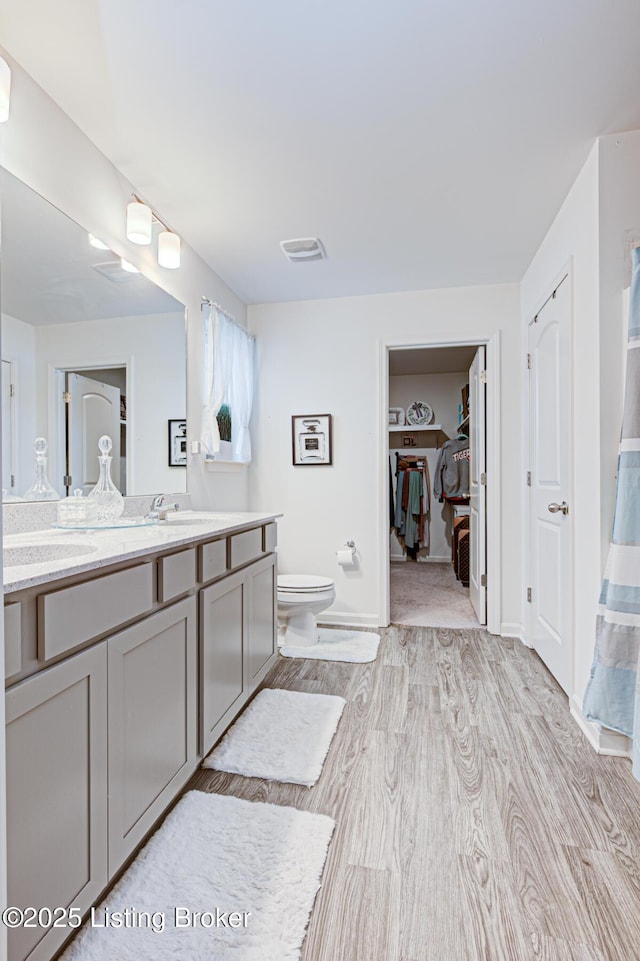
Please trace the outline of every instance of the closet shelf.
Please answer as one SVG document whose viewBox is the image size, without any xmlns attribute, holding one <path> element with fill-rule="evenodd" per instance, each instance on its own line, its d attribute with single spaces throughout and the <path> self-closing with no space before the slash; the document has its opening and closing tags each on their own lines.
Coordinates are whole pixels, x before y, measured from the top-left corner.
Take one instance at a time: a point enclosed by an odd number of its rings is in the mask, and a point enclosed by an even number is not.
<svg viewBox="0 0 640 961">
<path fill-rule="evenodd" d="M 428 431 L 433 432 L 438 431 L 442 431 L 442 426 L 439 424 L 434 424 L 430 425 L 402 425 L 404 426 L 390 425 L 388 428 L 389 432 L 402 432 L 406 433 L 413 432 L 421 432 Z"/>
</svg>

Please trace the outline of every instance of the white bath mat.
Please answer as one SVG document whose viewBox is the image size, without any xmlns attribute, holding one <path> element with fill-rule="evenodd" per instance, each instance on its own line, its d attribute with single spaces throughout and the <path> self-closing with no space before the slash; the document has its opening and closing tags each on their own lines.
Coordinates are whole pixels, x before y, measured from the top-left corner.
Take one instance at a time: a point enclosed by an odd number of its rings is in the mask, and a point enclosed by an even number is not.
<svg viewBox="0 0 640 961">
<path fill-rule="evenodd" d="M 284 807 L 193 791 L 186 794 L 100 906 L 94 909 L 94 925 L 89 921 L 63 955 L 63 961 L 214 961 L 297 961 L 335 824 L 329 817 Z M 117 911 L 131 922 L 117 927 Z M 113 926 L 96 926 L 110 919 Z"/>
<path fill-rule="evenodd" d="M 342 697 L 285 690 L 264 689 L 258 694 L 226 734 L 221 742 L 203 762 L 204 767 L 251 777 L 312 786 L 320 776 L 323 764 L 346 702 Z"/>
<path fill-rule="evenodd" d="M 286 657 L 340 661 L 358 663 L 370 662 L 376 660 L 380 635 L 370 632 L 336 630 L 319 628 L 319 642 L 313 645 L 300 647 L 284 645 L 279 649 L 281 654 Z"/>
</svg>

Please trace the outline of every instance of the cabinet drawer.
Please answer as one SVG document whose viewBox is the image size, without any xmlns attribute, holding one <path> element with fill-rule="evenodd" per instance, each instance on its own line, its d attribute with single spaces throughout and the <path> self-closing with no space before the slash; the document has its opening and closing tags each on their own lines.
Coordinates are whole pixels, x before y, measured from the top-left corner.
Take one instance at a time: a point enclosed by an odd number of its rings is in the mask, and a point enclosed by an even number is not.
<svg viewBox="0 0 640 961">
<path fill-rule="evenodd" d="M 194 587 L 196 582 L 196 549 L 190 548 L 168 556 L 159 558 L 158 563 L 158 599 L 161 603 L 177 598 L 186 593 Z"/>
<path fill-rule="evenodd" d="M 49 660 L 111 630 L 151 610 L 153 603 L 153 564 L 143 564 L 137 566 L 67 588 L 38 597 L 38 657 L 43 660 Z"/>
<path fill-rule="evenodd" d="M 21 643 L 21 604 L 5 604 L 4 611 L 5 666 L 5 678 L 9 678 L 20 671 L 22 666 Z"/>
<path fill-rule="evenodd" d="M 223 538 L 203 545 L 199 548 L 200 553 L 199 580 L 204 583 L 223 575 L 227 570 L 227 539 Z"/>
<path fill-rule="evenodd" d="M 266 553 L 270 553 L 276 550 L 277 544 L 277 523 L 267 523 L 263 529 L 263 551 Z"/>
<path fill-rule="evenodd" d="M 262 527 L 256 529 L 243 532 L 230 536 L 229 540 L 230 546 L 230 561 L 229 565 L 232 569 L 249 563 L 252 561 L 261 557 L 263 553 L 263 532 Z"/>
</svg>

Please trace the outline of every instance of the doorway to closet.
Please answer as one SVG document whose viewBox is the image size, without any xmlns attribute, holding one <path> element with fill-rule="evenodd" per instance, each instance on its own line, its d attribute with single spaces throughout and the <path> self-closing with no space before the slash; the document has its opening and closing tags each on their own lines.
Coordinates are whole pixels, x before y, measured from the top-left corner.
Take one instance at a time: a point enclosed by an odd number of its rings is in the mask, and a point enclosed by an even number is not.
<svg viewBox="0 0 640 961">
<path fill-rule="evenodd" d="M 487 558 L 486 456 L 487 452 L 486 410 L 486 347 L 478 344 L 444 347 L 390 348 L 388 359 L 389 543 L 390 622 L 394 624 L 422 626 L 478 628 L 487 624 L 486 576 Z"/>
</svg>

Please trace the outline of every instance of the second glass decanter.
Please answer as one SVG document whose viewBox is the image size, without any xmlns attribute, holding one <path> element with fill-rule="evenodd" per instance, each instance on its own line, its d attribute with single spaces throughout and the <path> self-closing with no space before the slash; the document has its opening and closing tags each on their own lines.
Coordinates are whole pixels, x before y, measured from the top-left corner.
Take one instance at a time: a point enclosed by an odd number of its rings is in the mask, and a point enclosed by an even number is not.
<svg viewBox="0 0 640 961">
<path fill-rule="evenodd" d="M 48 444 L 45 438 L 39 436 L 35 441 L 34 446 L 36 467 L 35 470 L 35 479 L 34 483 L 24 495 L 24 499 L 30 501 L 40 501 L 59 500 L 59 495 L 49 482 L 47 474 L 47 456 Z"/>
<path fill-rule="evenodd" d="M 110 454 L 112 447 L 111 437 L 104 435 L 99 438 L 98 446 L 101 453 L 98 459 L 100 470 L 98 481 L 89 494 L 88 498 L 97 502 L 98 514 L 98 520 L 104 523 L 112 522 L 122 515 L 124 508 L 124 502 L 123 497 L 111 479 L 111 464 L 112 458 Z"/>
</svg>

